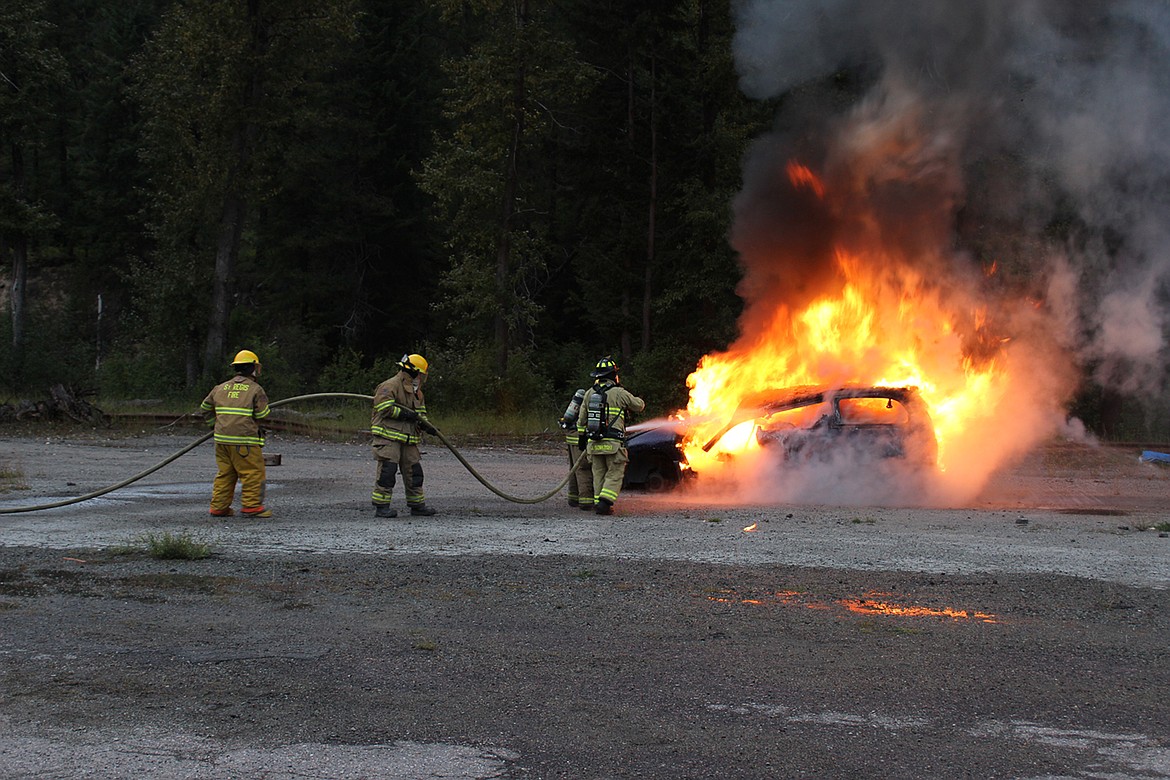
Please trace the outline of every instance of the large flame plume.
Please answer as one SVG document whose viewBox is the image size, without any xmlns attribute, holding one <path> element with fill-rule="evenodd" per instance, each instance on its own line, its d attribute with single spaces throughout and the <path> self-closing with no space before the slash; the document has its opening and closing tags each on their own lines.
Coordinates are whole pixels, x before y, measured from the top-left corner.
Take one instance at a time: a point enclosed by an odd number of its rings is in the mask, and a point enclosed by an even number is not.
<svg viewBox="0 0 1170 780">
<path fill-rule="evenodd" d="M 738 499 L 901 504 L 970 502 L 996 468 L 1055 433 L 1077 434 L 1065 411 L 1079 383 L 1160 408 L 1170 384 L 1170 202 L 1164 197 L 1170 176 L 1170 91 L 1170 6 L 1157 0 L 1109 3 L 1092 0 L 939 3 L 934 0 L 745 0 L 735 4 L 735 59 L 742 90 L 750 98 L 776 101 L 775 127 L 749 151 L 731 239 L 743 269 L 740 337 L 724 352 L 704 356 L 691 377 L 690 423 L 719 430 L 742 397 L 760 389 L 807 383 L 916 384 L 929 405 L 938 436 L 939 468 L 934 480 L 916 481 L 849 465 L 797 478 L 746 448 L 731 461 L 692 445 L 687 452 L 707 486 Z"/>
<path fill-rule="evenodd" d="M 929 131 L 911 99 L 889 96 L 877 105 L 862 106 L 839 144 L 822 153 L 819 170 L 796 158 L 777 159 L 785 150 L 779 143 L 761 147 L 738 206 L 735 242 L 746 274 L 740 291 L 746 301 L 739 338 L 727 351 L 705 356 L 688 380 L 690 398 L 686 414 L 694 426 L 685 451 L 690 464 L 702 477 L 725 476 L 728 454 L 735 454 L 737 489 L 746 499 L 777 498 L 909 504 L 943 503 L 969 499 L 1003 459 L 1027 450 L 1061 423 L 1060 409 L 1073 389 L 1068 359 L 1054 340 L 1046 289 L 1012 289 L 1000 280 L 993 264 L 981 267 L 953 247 L 954 211 L 962 196 L 952 147 Z M 769 389 L 813 385 L 916 386 L 929 408 L 939 447 L 938 471 L 933 479 L 900 480 L 886 468 L 875 484 L 858 477 L 853 461 L 838 474 L 820 472 L 804 482 L 782 481 L 764 469 L 768 459 L 745 457 L 755 440 L 732 429 L 709 453 L 701 447 L 745 398 Z M 809 492 L 810 484 L 827 490 Z"/>
</svg>

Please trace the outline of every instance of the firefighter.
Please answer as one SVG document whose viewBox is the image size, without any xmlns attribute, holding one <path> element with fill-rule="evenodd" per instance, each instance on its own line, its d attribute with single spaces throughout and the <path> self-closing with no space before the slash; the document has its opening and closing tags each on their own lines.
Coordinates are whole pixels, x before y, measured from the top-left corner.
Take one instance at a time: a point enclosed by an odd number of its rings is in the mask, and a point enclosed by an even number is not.
<svg viewBox="0 0 1170 780">
<path fill-rule="evenodd" d="M 610 515 L 621 488 L 628 459 L 628 452 L 625 446 L 625 432 L 626 416 L 631 412 L 639 412 L 645 410 L 645 402 L 621 386 L 616 362 L 610 356 L 600 359 L 591 373 L 596 382 L 586 394 L 578 416 L 578 446 L 588 453 L 591 464 L 596 514 Z"/>
<path fill-rule="evenodd" d="M 264 433 L 259 424 L 270 412 L 267 396 L 257 380 L 262 368 L 256 353 L 241 349 L 231 363 L 235 377 L 212 388 L 200 406 L 209 425 L 213 424 L 217 470 L 213 485 L 210 514 L 217 517 L 226 517 L 234 514 L 231 507 L 238 479 L 241 486 L 241 511 L 244 516 L 263 518 L 272 517 L 272 512 L 264 506 L 266 487 L 266 471 L 263 455 Z"/>
<path fill-rule="evenodd" d="M 578 447 L 579 439 L 577 428 L 578 415 L 586 393 L 586 389 L 582 388 L 577 390 L 558 423 L 566 433 L 566 443 L 571 471 L 568 483 L 568 506 L 588 511 L 594 510 L 594 503 L 592 469 L 589 458 L 584 449 Z"/>
<path fill-rule="evenodd" d="M 423 476 L 419 446 L 421 431 L 433 434 L 438 432 L 427 420 L 424 396 L 421 388 L 427 376 L 428 361 L 419 354 L 402 355 L 397 374 L 378 385 L 374 393 L 371 427 L 373 452 L 376 460 L 376 478 L 371 498 L 378 518 L 394 518 L 398 512 L 390 505 L 397 473 L 401 472 L 406 500 L 411 515 L 431 516 L 437 513 L 427 506 L 422 488 Z"/>
</svg>

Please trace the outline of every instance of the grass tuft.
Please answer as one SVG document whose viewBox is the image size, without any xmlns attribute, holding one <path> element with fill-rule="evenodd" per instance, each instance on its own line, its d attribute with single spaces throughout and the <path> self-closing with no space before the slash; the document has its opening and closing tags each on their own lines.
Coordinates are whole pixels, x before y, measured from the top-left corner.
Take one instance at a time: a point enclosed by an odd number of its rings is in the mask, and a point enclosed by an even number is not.
<svg viewBox="0 0 1170 780">
<path fill-rule="evenodd" d="M 0 493 L 6 493 L 15 490 L 26 490 L 30 487 L 25 480 L 23 472 L 16 468 L 11 466 L 6 463 L 0 463 Z"/>
<path fill-rule="evenodd" d="M 212 556 L 212 548 L 210 544 L 197 540 L 185 533 L 179 534 L 165 532 L 161 534 L 146 534 L 135 544 L 122 545 L 110 548 L 109 553 L 116 555 L 130 555 L 144 553 L 154 558 L 166 560 L 201 560 Z"/>
</svg>

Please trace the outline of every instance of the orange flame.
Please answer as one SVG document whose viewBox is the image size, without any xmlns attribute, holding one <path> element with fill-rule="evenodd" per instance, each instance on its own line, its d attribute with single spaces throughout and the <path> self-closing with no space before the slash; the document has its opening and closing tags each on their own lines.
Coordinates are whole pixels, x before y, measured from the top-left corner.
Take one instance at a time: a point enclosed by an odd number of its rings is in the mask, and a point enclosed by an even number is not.
<svg viewBox="0 0 1170 780">
<path fill-rule="evenodd" d="M 789 161 L 786 167 L 788 178 L 795 187 L 806 186 L 816 194 L 818 198 L 823 198 L 825 193 L 824 185 L 816 175 L 807 167 L 795 161 Z"/>
<path fill-rule="evenodd" d="M 997 262 L 987 272 L 949 278 L 943 271 L 955 263 L 942 247 L 925 260 L 920 246 L 912 257 L 905 248 L 883 239 L 883 230 L 861 213 L 849 223 L 863 225 L 835 242 L 827 258 L 809 258 L 809 264 L 828 268 L 816 277 L 819 287 L 804 299 L 784 288 L 749 302 L 740 338 L 727 351 L 705 355 L 687 380 L 690 395 L 685 414 L 692 431 L 683 447 L 690 468 L 701 475 L 725 468 L 737 456 L 747 456 L 758 447 L 751 419 L 728 430 L 708 452 L 702 447 L 733 421 L 732 414 L 743 399 L 755 393 L 800 385 L 915 386 L 927 405 L 937 440 L 939 473 L 945 472 L 957 456 L 956 442 L 964 441 L 964 450 L 972 449 L 972 433 L 993 430 L 1005 413 L 1004 395 L 1014 386 L 1026 385 L 1026 370 L 1011 364 L 1010 339 L 1003 331 L 1002 302 L 991 303 L 980 285 L 998 272 Z M 810 190 L 832 210 L 833 193 L 808 167 L 791 160 L 785 170 L 793 188 Z M 1016 425 L 1020 442 L 1030 445 L 1039 434 L 1023 434 Z M 971 471 L 971 458 L 964 452 L 964 467 Z M 996 454 L 1011 450 L 1008 445 L 997 445 Z M 983 465 L 982 477 L 996 464 Z"/>
<path fill-rule="evenodd" d="M 897 280 L 874 278 L 864 270 L 866 257 L 837 253 L 837 264 L 846 281 L 838 294 L 815 299 L 803 310 L 795 313 L 779 307 L 768 331 L 723 353 L 706 355 L 687 381 L 691 390 L 687 411 L 693 420 L 711 420 L 700 427 L 685 454 L 694 470 L 713 465 L 700 445 L 722 425 L 744 396 L 769 389 L 808 384 L 856 384 L 918 387 L 930 410 L 939 444 L 940 462 L 945 463 L 948 443 L 959 430 L 977 423 L 996 397 L 996 377 L 1005 370 L 996 348 L 1007 342 L 985 332 L 984 314 L 973 310 L 968 313 L 969 321 L 979 323 L 974 332 L 985 333 L 986 349 L 971 353 L 956 330 L 954 313 L 931 285 L 905 268 Z M 752 445 L 750 423 L 722 437 L 719 450 L 736 452 Z"/>
<path fill-rule="evenodd" d="M 980 611 L 945 608 L 936 608 L 917 605 L 908 605 L 884 600 L 889 594 L 870 593 L 864 598 L 840 599 L 839 603 L 849 611 L 862 614 L 876 614 L 905 617 L 945 617 L 954 620 L 975 620 L 987 623 L 998 623 L 995 615 Z"/>
<path fill-rule="evenodd" d="M 800 591 L 777 591 L 766 598 L 739 595 L 733 590 L 724 590 L 707 597 L 710 602 L 764 606 L 771 604 L 802 607 L 812 610 L 823 611 L 833 609 L 833 603 L 851 613 L 869 615 L 881 615 L 893 617 L 929 617 L 947 618 L 955 621 L 964 620 L 993 624 L 1001 622 L 995 614 L 977 610 L 936 607 L 899 603 L 891 600 L 893 594 L 872 592 L 863 597 L 835 599 L 830 603 Z"/>
</svg>

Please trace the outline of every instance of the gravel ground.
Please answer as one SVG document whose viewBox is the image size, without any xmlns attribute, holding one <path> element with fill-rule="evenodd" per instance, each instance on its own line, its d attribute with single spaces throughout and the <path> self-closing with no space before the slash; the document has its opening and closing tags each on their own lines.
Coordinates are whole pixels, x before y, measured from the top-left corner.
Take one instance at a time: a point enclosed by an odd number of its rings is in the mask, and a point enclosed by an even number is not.
<svg viewBox="0 0 1170 780">
<path fill-rule="evenodd" d="M 1170 519 L 1170 472 L 1137 461 L 1137 449 L 1052 445 L 998 475 L 969 506 L 944 509 L 721 505 L 694 494 L 624 494 L 613 518 L 572 511 L 561 498 L 539 504 L 510 503 L 485 490 L 438 444 L 425 454 L 428 499 L 439 516 L 376 521 L 367 502 L 372 469 L 366 445 L 278 437 L 267 447 L 284 461 L 269 471 L 270 520 L 214 519 L 205 515 L 214 461 L 208 444 L 125 489 L 70 507 L 0 516 L 0 778 L 1105 778 L 1112 780 L 1170 778 L 1170 609 L 1170 534 L 1156 529 Z M 0 468 L 26 487 L 0 495 L 0 509 L 45 503 L 89 492 L 142 471 L 191 441 L 186 435 L 104 435 L 0 436 Z M 563 457 L 530 448 L 476 447 L 464 453 L 490 482 L 515 495 L 538 496 L 563 478 Z M 145 535 L 170 532 L 210 544 L 214 554 L 205 560 L 160 561 L 141 552 Z"/>
</svg>

